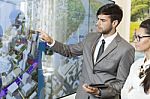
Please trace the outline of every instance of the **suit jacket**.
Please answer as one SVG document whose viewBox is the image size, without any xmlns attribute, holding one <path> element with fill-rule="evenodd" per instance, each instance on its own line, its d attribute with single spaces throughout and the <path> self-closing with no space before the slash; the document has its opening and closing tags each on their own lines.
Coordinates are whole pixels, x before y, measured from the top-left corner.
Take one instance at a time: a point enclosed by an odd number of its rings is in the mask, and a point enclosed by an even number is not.
<svg viewBox="0 0 150 99">
<path fill-rule="evenodd" d="M 83 90 L 82 85 L 86 83 L 87 84 L 106 84 L 110 87 L 101 90 L 101 99 L 114 99 L 115 96 L 119 94 L 128 75 L 130 67 L 134 60 L 134 55 L 135 51 L 134 48 L 118 34 L 105 50 L 96 63 L 94 63 L 93 56 L 95 48 L 95 46 L 98 40 L 101 36 L 101 34 L 99 33 L 89 33 L 83 41 L 76 44 L 67 45 L 60 43 L 56 41 L 53 47 L 52 48 L 54 51 L 62 55 L 67 57 L 71 57 L 76 56 L 83 55 L 83 61 L 82 72 L 80 78 L 80 84 L 77 91 L 76 98 L 77 99 L 95 99 L 97 98 L 93 95 L 87 93 Z"/>
</svg>

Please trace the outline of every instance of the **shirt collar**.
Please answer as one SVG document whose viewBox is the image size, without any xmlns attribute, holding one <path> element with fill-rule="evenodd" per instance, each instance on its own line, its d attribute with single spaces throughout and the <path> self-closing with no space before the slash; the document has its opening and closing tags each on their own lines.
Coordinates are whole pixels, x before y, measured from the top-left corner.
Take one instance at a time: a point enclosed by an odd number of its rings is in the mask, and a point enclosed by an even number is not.
<svg viewBox="0 0 150 99">
<path fill-rule="evenodd" d="M 109 43 L 117 36 L 117 32 L 114 33 L 114 34 L 108 37 L 104 38 L 103 33 L 100 39 L 100 41 L 104 39 L 106 43 L 107 41 Z"/>
</svg>

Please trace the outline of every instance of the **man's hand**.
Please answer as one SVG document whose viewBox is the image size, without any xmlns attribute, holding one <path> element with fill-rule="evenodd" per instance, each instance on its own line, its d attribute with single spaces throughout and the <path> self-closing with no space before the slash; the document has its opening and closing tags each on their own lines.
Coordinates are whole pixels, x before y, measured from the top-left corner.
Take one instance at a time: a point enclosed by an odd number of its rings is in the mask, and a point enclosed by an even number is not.
<svg viewBox="0 0 150 99">
<path fill-rule="evenodd" d="M 42 40 L 43 40 L 48 43 L 50 44 L 54 43 L 53 42 L 52 36 L 51 38 L 48 34 L 41 30 L 37 30 L 38 33 L 39 31 L 39 36 L 41 39 Z"/>
<path fill-rule="evenodd" d="M 100 90 L 98 88 L 89 86 L 90 85 L 84 84 L 82 85 L 84 86 L 82 86 L 84 90 L 88 93 L 98 96 L 100 95 Z"/>
</svg>

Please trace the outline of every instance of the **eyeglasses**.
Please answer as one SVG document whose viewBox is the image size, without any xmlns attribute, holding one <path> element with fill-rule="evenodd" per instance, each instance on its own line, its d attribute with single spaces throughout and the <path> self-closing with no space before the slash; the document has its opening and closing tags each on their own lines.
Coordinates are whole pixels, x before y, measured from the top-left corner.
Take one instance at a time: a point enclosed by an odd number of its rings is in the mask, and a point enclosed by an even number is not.
<svg viewBox="0 0 150 99">
<path fill-rule="evenodd" d="M 142 38 L 150 37 L 150 35 L 148 36 L 146 36 L 134 35 L 134 41 L 136 39 L 139 43 Z"/>
</svg>

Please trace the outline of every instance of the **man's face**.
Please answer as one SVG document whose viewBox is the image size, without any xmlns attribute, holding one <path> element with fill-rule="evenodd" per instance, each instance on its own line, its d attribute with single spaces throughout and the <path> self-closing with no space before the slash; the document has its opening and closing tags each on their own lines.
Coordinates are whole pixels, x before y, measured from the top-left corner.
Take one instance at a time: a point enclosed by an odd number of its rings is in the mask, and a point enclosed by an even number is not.
<svg viewBox="0 0 150 99">
<path fill-rule="evenodd" d="M 98 19 L 96 24 L 97 26 L 98 32 L 101 32 L 103 34 L 109 34 L 109 33 L 112 29 L 113 28 L 111 20 L 110 15 L 98 15 Z"/>
</svg>

